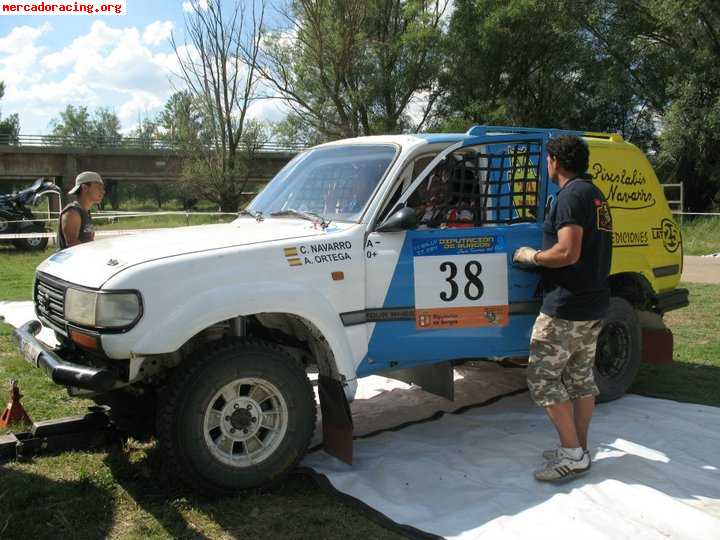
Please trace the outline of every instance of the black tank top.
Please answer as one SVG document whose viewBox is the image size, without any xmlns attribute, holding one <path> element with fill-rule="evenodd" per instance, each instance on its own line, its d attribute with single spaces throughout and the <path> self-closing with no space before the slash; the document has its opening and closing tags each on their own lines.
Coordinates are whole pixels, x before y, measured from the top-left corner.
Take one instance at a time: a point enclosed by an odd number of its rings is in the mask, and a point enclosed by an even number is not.
<svg viewBox="0 0 720 540">
<path fill-rule="evenodd" d="M 94 234 L 95 234 L 93 222 L 89 212 L 83 209 L 77 201 L 69 204 L 62 210 L 58 227 L 57 240 L 57 246 L 58 250 L 66 249 L 68 244 L 62 232 L 62 216 L 69 211 L 76 211 L 80 214 L 81 220 L 81 224 L 79 232 L 79 239 L 82 244 L 94 240 Z"/>
</svg>

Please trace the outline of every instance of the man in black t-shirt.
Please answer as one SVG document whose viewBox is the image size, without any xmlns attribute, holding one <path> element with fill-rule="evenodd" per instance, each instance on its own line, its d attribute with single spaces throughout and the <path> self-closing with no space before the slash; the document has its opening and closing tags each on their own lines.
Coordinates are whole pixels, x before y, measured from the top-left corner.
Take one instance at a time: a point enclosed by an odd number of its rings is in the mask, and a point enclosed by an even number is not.
<svg viewBox="0 0 720 540">
<path fill-rule="evenodd" d="M 545 408 L 560 437 L 560 448 L 543 452 L 547 464 L 535 472 L 536 480 L 557 481 L 588 472 L 592 463 L 587 448 L 587 435 L 594 408 L 595 396 L 599 393 L 593 377 L 595 350 L 602 319 L 608 310 L 610 294 L 608 279 L 611 263 L 612 223 L 608 204 L 600 190 L 582 174 L 588 169 L 589 151 L 586 143 L 577 137 L 563 136 L 549 141 L 547 145 L 548 177 L 561 188 L 547 210 L 543 232 L 543 249 L 539 251 L 529 247 L 521 247 L 514 253 L 513 262 L 528 269 L 539 265 L 542 269 L 543 303 L 532 332 L 527 377 L 529 388 L 534 401 Z"/>
</svg>

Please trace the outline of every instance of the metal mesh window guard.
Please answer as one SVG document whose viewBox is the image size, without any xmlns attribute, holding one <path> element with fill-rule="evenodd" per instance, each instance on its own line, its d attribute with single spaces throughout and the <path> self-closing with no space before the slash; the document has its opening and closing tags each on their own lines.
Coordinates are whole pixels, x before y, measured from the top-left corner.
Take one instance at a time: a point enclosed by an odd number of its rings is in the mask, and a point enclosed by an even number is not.
<svg viewBox="0 0 720 540">
<path fill-rule="evenodd" d="M 540 159 L 542 154 L 541 143 L 524 143 L 520 144 L 493 144 L 464 148 L 449 155 L 446 160 L 437 167 L 410 198 L 408 204 L 416 209 L 421 227 L 433 228 L 452 227 L 476 227 L 489 224 L 501 224 L 537 221 L 537 195 Z"/>
</svg>

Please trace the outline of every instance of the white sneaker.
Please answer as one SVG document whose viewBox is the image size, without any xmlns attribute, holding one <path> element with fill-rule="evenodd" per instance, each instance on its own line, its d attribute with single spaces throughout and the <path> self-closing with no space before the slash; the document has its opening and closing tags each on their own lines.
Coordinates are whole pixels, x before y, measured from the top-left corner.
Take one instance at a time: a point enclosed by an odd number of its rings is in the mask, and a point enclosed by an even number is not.
<svg viewBox="0 0 720 540">
<path fill-rule="evenodd" d="M 544 460 L 549 461 L 555 460 L 561 458 L 560 451 L 561 450 L 559 447 L 551 450 L 546 450 L 542 452 L 542 456 Z M 589 455 L 589 451 L 584 449 L 584 454 Z"/>
<path fill-rule="evenodd" d="M 591 462 L 589 454 L 584 452 L 581 458 L 577 460 L 573 459 L 566 455 L 562 449 L 557 449 L 558 455 L 557 459 L 546 462 L 543 468 L 537 470 L 533 473 L 537 481 L 554 482 L 564 481 L 588 473 L 591 467 Z"/>
</svg>

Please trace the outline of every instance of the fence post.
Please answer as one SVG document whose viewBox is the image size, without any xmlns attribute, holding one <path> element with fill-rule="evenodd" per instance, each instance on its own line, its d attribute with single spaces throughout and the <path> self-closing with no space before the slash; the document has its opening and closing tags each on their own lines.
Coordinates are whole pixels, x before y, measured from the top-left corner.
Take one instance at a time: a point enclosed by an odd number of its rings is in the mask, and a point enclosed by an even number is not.
<svg viewBox="0 0 720 540">
<path fill-rule="evenodd" d="M 662 184 L 665 197 L 671 212 L 679 217 L 678 222 L 681 226 L 683 221 L 684 199 L 684 195 L 683 182 L 668 184 Z M 679 198 L 675 199 L 669 199 L 669 188 L 675 188 L 679 190 Z"/>
</svg>

